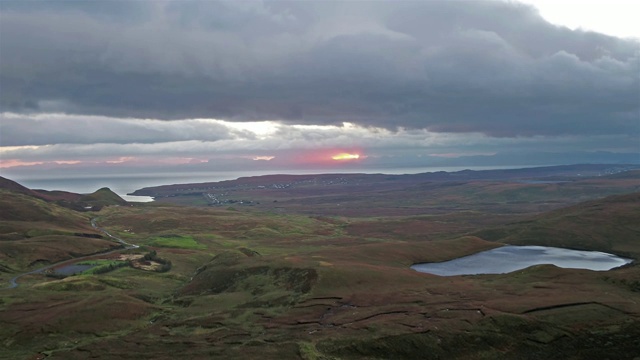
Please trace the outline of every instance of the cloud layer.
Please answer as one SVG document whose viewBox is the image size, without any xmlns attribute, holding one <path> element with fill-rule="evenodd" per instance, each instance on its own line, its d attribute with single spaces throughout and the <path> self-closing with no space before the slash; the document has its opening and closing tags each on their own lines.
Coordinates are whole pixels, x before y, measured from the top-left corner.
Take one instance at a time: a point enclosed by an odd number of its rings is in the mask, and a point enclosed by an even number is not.
<svg viewBox="0 0 640 360">
<path fill-rule="evenodd" d="M 442 133 L 421 129 L 401 129 L 393 131 L 384 128 L 344 123 L 340 125 L 294 125 L 276 122 L 241 123 L 209 119 L 195 119 L 172 121 L 61 114 L 26 115 L 13 113 L 0 113 L 0 121 L 2 125 L 0 155 L 2 168 L 20 165 L 56 164 L 60 165 L 119 164 L 133 166 L 140 170 L 145 167 L 187 164 L 209 163 L 212 169 L 261 168 L 282 169 L 339 165 L 331 160 L 331 156 L 342 152 L 362 154 L 359 165 L 376 167 L 393 166 L 407 167 L 451 163 L 457 158 L 468 156 L 467 164 L 472 165 L 486 160 L 476 157 L 507 153 L 512 157 L 498 159 L 492 164 L 520 164 L 552 162 L 562 157 L 547 155 L 539 162 L 540 152 L 571 153 L 598 150 L 623 153 L 637 152 L 638 140 L 630 135 L 567 136 L 493 137 L 480 133 Z M 583 153 L 582 157 L 566 156 L 567 162 L 585 158 Z M 525 160 L 529 163 L 517 163 Z"/>
<path fill-rule="evenodd" d="M 419 129 L 447 133 L 480 133 L 495 137 L 639 135 L 640 44 L 636 41 L 553 26 L 542 19 L 534 8 L 513 2 L 491 1 L 329 2 L 241 1 L 21 2 L 0 2 L 0 78 L 2 111 L 18 113 L 55 113 L 95 115 L 77 126 L 84 131 L 97 126 L 95 137 L 82 137 L 84 143 L 103 142 L 100 132 L 119 132 L 113 127 L 126 126 L 121 142 L 151 142 L 174 140 L 218 140 L 231 136 L 213 125 L 206 131 L 175 133 L 171 125 L 155 126 L 153 131 L 145 131 L 145 122 L 104 122 L 104 117 L 159 119 L 215 118 L 229 121 L 274 120 L 292 124 L 336 125 L 343 122 L 388 129 Z M 21 138 L 20 131 L 42 120 L 29 119 L 21 125 L 11 122 L 8 129 L 12 136 L 3 136 L 2 145 L 39 144 L 48 143 L 47 134 L 29 134 L 31 141 Z"/>
</svg>

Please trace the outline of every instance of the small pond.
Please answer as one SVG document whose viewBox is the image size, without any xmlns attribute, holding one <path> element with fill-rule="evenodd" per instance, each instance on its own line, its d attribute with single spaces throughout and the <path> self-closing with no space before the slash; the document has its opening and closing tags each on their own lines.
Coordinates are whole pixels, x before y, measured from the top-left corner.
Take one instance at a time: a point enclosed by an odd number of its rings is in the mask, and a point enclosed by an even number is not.
<svg viewBox="0 0 640 360">
<path fill-rule="evenodd" d="M 72 264 L 56 269 L 55 268 L 55 273 L 58 274 L 65 275 L 69 276 L 75 274 L 79 274 L 96 266 L 94 265 L 86 265 Z"/>
<path fill-rule="evenodd" d="M 444 276 L 488 274 L 496 274 L 507 273 L 526 268 L 534 265 L 549 264 L 564 268 L 586 269 L 600 271 L 606 271 L 632 262 L 631 259 L 622 258 L 608 253 L 593 251 L 582 251 L 551 247 L 537 246 L 513 246 L 509 245 L 440 263 L 423 263 L 410 266 L 416 271 Z"/>
</svg>

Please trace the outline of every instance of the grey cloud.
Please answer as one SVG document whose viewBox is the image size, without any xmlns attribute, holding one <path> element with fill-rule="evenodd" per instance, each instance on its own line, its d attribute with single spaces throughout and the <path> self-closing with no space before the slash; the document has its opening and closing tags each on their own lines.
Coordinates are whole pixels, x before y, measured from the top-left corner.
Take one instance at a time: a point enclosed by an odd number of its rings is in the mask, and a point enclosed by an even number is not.
<svg viewBox="0 0 640 360">
<path fill-rule="evenodd" d="M 105 13 L 98 5 L 51 4 L 2 2 L 0 18 L 0 82 L 4 90 L 0 105 L 4 111 L 42 111 L 49 104 L 59 104 L 68 113 L 166 119 L 205 117 L 233 120 L 278 119 L 301 124 L 336 124 L 346 121 L 392 129 L 402 127 L 444 132 L 479 132 L 494 136 L 629 134 L 640 136 L 638 113 L 640 109 L 640 51 L 638 42 L 553 26 L 542 19 L 533 8 L 512 2 L 482 1 L 333 2 L 280 2 L 172 1 L 166 2 L 114 2 Z M 128 6 L 136 7 L 131 17 L 122 9 Z"/>
<path fill-rule="evenodd" d="M 88 144 L 101 143 L 118 144 L 141 143 L 157 143 L 193 140 L 208 141 L 237 138 L 251 138 L 255 136 L 251 133 L 232 130 L 217 122 L 204 120 L 189 120 L 170 122 L 155 120 L 110 118 L 98 116 L 79 116 L 58 114 L 25 115 L 0 113 L 1 130 L 0 137 L 0 143 L 4 146 L 47 145 L 60 144 Z"/>
<path fill-rule="evenodd" d="M 619 153 L 639 153 L 637 138 L 629 135 L 605 136 L 571 136 L 512 138 L 508 137 L 496 138 L 480 134 L 438 133 L 415 129 L 394 132 L 377 128 L 350 126 L 339 127 L 329 126 L 291 126 L 281 123 L 271 134 L 258 136 L 252 133 L 226 127 L 220 128 L 209 121 L 192 120 L 171 122 L 134 119 L 123 120 L 94 117 L 59 115 L 42 115 L 35 119 L 26 119 L 13 115 L 2 119 L 3 125 L 16 120 L 27 120 L 27 127 L 40 127 L 51 135 L 43 141 L 43 132 L 13 129 L 11 133 L 22 139 L 18 145 L 37 145 L 0 148 L 0 157 L 7 161 L 12 159 L 29 162 L 65 160 L 105 161 L 125 157 L 154 159 L 158 161 L 172 157 L 205 159 L 218 158 L 236 159 L 240 157 L 250 159 L 256 156 L 277 156 L 270 164 L 283 164 L 299 158 L 297 165 L 303 164 L 305 158 L 340 151 L 356 151 L 369 157 L 363 163 L 377 163 L 377 159 L 386 159 L 392 164 L 419 158 L 449 154 L 454 156 L 498 153 L 509 149 L 508 153 L 518 153 L 522 157 L 542 151 L 575 153 L 589 149 L 599 149 Z M 91 123 L 97 124 L 86 138 L 71 135 L 71 131 L 88 129 Z M 62 131 L 57 130 L 45 122 L 55 120 Z M 450 158 L 432 157 L 442 162 Z M 178 140 L 191 138 L 201 140 Z M 54 144 L 49 138 L 59 142 Z M 157 141 L 165 136 L 163 142 Z"/>
</svg>

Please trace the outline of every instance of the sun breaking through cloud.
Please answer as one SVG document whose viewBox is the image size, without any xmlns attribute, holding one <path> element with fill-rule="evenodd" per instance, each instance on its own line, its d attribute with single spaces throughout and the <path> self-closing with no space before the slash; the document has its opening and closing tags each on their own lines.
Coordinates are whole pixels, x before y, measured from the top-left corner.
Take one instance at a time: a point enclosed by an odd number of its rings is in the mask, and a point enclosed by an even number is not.
<svg viewBox="0 0 640 360">
<path fill-rule="evenodd" d="M 332 159 L 341 161 L 342 160 L 355 160 L 360 158 L 360 156 L 359 154 L 341 153 L 333 156 L 332 155 Z"/>
</svg>

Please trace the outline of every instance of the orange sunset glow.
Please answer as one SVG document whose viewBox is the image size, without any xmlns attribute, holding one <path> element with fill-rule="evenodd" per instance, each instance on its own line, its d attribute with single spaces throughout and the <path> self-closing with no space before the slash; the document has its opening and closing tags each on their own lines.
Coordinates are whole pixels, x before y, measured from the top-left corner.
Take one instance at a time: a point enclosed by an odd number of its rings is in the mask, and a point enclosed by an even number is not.
<svg viewBox="0 0 640 360">
<path fill-rule="evenodd" d="M 332 158 L 334 160 L 353 160 L 361 158 L 359 154 L 341 153 L 339 154 L 333 155 Z"/>
</svg>

